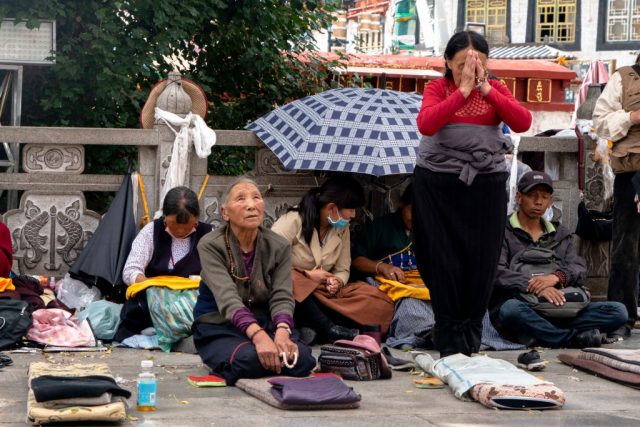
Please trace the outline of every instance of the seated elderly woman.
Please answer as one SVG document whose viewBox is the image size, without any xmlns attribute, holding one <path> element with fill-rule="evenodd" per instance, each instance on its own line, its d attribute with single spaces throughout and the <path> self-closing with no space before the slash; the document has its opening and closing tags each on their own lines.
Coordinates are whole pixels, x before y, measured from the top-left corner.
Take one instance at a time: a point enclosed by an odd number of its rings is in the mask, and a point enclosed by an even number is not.
<svg viewBox="0 0 640 427">
<path fill-rule="evenodd" d="M 163 216 L 146 225 L 135 238 L 123 270 L 123 281 L 128 285 L 146 281 L 149 278 L 160 276 L 175 276 L 187 278 L 191 275 L 199 275 L 201 268 L 197 245 L 201 238 L 213 229 L 210 224 L 199 222 L 200 209 L 197 194 L 188 188 L 182 186 L 173 188 L 166 194 L 162 208 Z M 121 313 L 121 323 L 114 339 L 120 341 L 145 329 L 152 326 L 145 292 L 138 292 L 125 303 Z"/>
<path fill-rule="evenodd" d="M 227 384 L 232 385 L 240 378 L 257 378 L 281 373 L 290 376 L 307 376 L 316 364 L 309 348 L 297 341 L 293 326 L 294 302 L 291 279 L 291 251 L 289 243 L 285 239 L 262 226 L 264 218 L 264 202 L 256 183 L 246 178 L 240 178 L 229 186 L 222 198 L 221 213 L 227 224 L 203 238 L 198 247 L 201 257 L 202 266 L 200 292 L 194 311 L 195 321 L 193 327 L 195 345 L 204 363 L 208 365 L 212 372 L 225 378 Z"/>
<path fill-rule="evenodd" d="M 309 190 L 298 205 L 277 220 L 271 229 L 286 238 L 292 244 L 293 289 L 297 304 L 295 314 L 296 322 L 305 327 L 304 341 L 311 342 L 316 338 L 320 341 L 334 341 L 340 339 L 352 339 L 359 333 L 358 329 L 365 325 L 380 325 L 382 335 L 388 330 L 393 312 L 393 303 L 385 294 L 363 282 L 348 283 L 351 263 L 349 222 L 356 214 L 356 209 L 364 204 L 364 193 L 360 184 L 353 178 L 347 175 L 336 175 L 325 181 L 322 186 Z"/>
</svg>

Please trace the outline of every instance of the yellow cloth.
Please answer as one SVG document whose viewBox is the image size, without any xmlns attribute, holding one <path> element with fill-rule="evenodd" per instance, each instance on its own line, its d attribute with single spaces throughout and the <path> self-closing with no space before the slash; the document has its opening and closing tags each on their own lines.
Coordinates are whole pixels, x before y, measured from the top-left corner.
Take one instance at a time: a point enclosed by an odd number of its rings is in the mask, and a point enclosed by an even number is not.
<svg viewBox="0 0 640 427">
<path fill-rule="evenodd" d="M 16 289 L 12 282 L 12 279 L 8 278 L 0 278 L 0 292 L 8 291 L 12 291 Z"/>
<path fill-rule="evenodd" d="M 152 286 L 161 287 L 167 287 L 174 290 L 194 289 L 199 287 L 200 280 L 189 280 L 191 279 L 175 276 L 157 276 L 152 278 L 148 278 L 147 280 L 130 285 L 127 289 L 125 298 L 130 299 L 138 293 Z"/>
<path fill-rule="evenodd" d="M 375 276 L 375 280 L 380 283 L 379 290 L 383 292 L 394 302 L 402 298 L 414 298 L 429 301 L 430 299 L 430 294 L 417 270 L 411 270 L 403 272 L 408 283 L 403 283 L 396 281 L 387 279 L 382 275 Z"/>
</svg>

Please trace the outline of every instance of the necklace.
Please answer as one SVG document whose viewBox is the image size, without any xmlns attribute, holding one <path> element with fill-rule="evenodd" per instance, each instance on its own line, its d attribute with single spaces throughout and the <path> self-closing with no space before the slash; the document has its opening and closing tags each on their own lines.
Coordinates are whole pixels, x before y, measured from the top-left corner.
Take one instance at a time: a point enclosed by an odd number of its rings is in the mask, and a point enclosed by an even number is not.
<svg viewBox="0 0 640 427">
<path fill-rule="evenodd" d="M 239 277 L 237 274 L 237 268 L 233 254 L 230 246 L 229 237 L 229 226 L 227 226 L 224 236 L 225 245 L 228 257 L 230 261 L 229 272 L 232 278 L 243 283 L 244 288 L 247 293 L 246 305 L 250 308 L 253 303 L 253 299 L 252 288 L 250 282 L 250 277 L 248 276 Z"/>
</svg>

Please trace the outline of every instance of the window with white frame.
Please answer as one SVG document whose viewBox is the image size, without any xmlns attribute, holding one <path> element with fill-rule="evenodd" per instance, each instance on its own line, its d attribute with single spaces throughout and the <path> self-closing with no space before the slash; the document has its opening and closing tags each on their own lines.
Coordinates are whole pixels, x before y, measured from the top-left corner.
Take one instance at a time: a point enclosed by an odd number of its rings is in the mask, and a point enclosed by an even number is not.
<svg viewBox="0 0 640 427">
<path fill-rule="evenodd" d="M 617 42 L 640 41 L 640 0 L 607 0 L 606 42 Z"/>
</svg>

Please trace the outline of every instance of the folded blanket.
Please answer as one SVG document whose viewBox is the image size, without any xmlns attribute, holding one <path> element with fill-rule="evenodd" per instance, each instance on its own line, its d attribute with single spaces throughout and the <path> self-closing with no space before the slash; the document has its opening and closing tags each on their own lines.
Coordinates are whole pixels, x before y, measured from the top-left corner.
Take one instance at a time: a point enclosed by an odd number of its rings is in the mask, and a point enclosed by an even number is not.
<svg viewBox="0 0 640 427">
<path fill-rule="evenodd" d="M 128 399 L 132 394 L 127 390 L 120 388 L 112 377 L 96 375 L 82 376 L 66 376 L 42 375 L 31 380 L 30 385 L 37 402 L 44 402 L 52 400 L 65 399 L 84 397 L 98 397 L 105 393 L 109 392 L 113 395 L 122 396 Z"/>
<path fill-rule="evenodd" d="M 469 393 L 473 386 L 480 384 L 487 384 L 517 386 L 527 387 L 540 384 L 552 385 L 552 383 L 543 381 L 503 360 L 481 355 L 469 357 L 459 353 L 436 360 L 426 353 L 418 353 L 413 356 L 417 365 L 425 371 L 439 378 L 450 386 L 454 392 L 455 396 L 462 400 L 471 400 Z"/>
<path fill-rule="evenodd" d="M 349 387 L 339 378 L 330 376 L 323 376 L 321 377 L 297 378 L 278 377 L 267 380 L 272 386 L 271 393 L 276 399 L 284 404 L 291 405 L 306 405 L 347 404 L 358 402 L 361 400 L 361 396 L 354 391 L 353 388 Z"/>
<path fill-rule="evenodd" d="M 252 396 L 276 408 L 287 410 L 323 410 L 346 409 L 354 409 L 359 407 L 359 402 L 326 404 L 319 405 L 315 404 L 287 404 L 280 401 L 274 397 L 271 391 L 273 385 L 269 383 L 269 378 L 262 378 L 258 379 L 241 379 L 236 382 L 235 386 Z M 283 378 L 291 378 L 289 377 L 280 377 Z"/>
<path fill-rule="evenodd" d="M 65 408 L 71 406 L 95 406 L 107 404 L 112 402 L 112 394 L 107 392 L 99 396 L 95 397 L 79 397 L 51 400 L 43 402 L 44 407 L 51 409 L 61 408 Z"/>
<path fill-rule="evenodd" d="M 591 373 L 627 386 L 640 389 L 640 374 L 619 370 L 594 360 L 583 359 L 579 357 L 581 352 L 574 352 L 572 353 L 562 353 L 558 355 L 558 359 L 564 363 L 589 373 Z"/>
<path fill-rule="evenodd" d="M 579 359 L 593 360 L 619 370 L 640 374 L 640 350 L 636 349 L 612 349 L 586 348 L 578 354 Z"/>
<path fill-rule="evenodd" d="M 559 408 L 564 405 L 566 398 L 564 392 L 552 384 L 543 384 L 524 386 L 501 385 L 495 384 L 477 384 L 469 391 L 472 398 L 488 408 L 511 409 L 527 410 L 534 409 L 538 410 Z"/>
<path fill-rule="evenodd" d="M 29 387 L 27 406 L 27 417 L 30 422 L 37 425 L 56 422 L 100 421 L 121 422 L 126 419 L 125 404 L 121 401 L 95 406 L 71 406 L 64 408 L 54 409 L 46 408 L 44 404 L 36 401 L 33 390 Z M 114 378 L 106 364 L 71 364 L 61 365 L 42 362 L 32 362 L 29 368 L 29 385 L 33 379 L 43 375 L 70 376 L 100 375 Z"/>
</svg>

